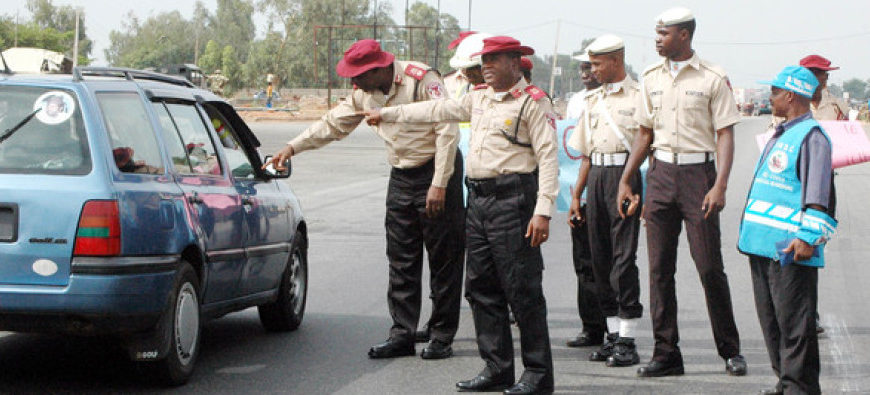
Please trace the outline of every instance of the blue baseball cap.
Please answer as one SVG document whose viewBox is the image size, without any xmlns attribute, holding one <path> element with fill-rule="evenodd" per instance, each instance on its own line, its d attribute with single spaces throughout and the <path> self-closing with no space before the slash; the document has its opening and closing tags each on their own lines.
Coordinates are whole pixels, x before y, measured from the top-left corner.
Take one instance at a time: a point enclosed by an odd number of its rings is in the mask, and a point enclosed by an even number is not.
<svg viewBox="0 0 870 395">
<path fill-rule="evenodd" d="M 792 65 L 793 66 L 787 66 L 771 81 L 759 81 L 759 84 L 770 85 L 794 92 L 807 98 L 812 98 L 814 92 L 819 84 L 817 79 L 810 70 L 804 67 Z"/>
</svg>

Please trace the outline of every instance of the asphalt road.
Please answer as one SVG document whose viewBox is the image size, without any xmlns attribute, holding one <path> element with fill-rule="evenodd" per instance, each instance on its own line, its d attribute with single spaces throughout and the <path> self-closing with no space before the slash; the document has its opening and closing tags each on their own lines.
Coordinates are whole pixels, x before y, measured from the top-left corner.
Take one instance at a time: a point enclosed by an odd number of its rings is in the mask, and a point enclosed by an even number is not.
<svg viewBox="0 0 870 395">
<path fill-rule="evenodd" d="M 460 329 L 454 345 L 454 358 L 427 362 L 415 356 L 391 360 L 368 360 L 367 347 L 386 339 L 391 321 L 386 307 L 387 269 L 383 223 L 385 194 L 389 171 L 381 141 L 364 126 L 344 140 L 294 158 L 290 184 L 301 200 L 310 230 L 310 289 L 305 320 L 298 331 L 287 334 L 267 334 L 260 325 L 254 308 L 206 323 L 198 368 L 187 386 L 168 390 L 142 383 L 122 353 L 102 340 L 16 334 L 0 335 L 0 392 L 116 392 L 362 394 L 454 393 L 454 382 L 474 376 L 483 366 L 474 341 L 474 331 L 467 303 L 463 302 Z M 743 378 L 726 376 L 723 362 L 716 354 L 701 287 L 684 237 L 679 246 L 677 280 L 681 342 L 686 368 L 685 376 L 654 379 L 638 379 L 634 368 L 611 368 L 586 360 L 591 349 L 570 349 L 563 345 L 580 328 L 575 304 L 576 282 L 570 258 L 570 241 L 564 213 L 555 216 L 551 225 L 551 238 L 544 246 L 545 263 L 544 284 L 555 367 L 556 393 L 754 393 L 775 383 L 756 316 L 747 261 L 735 248 L 738 223 L 758 151 L 753 138 L 767 125 L 768 117 L 746 119 L 736 127 L 736 158 L 728 189 L 727 206 L 722 214 L 723 250 L 743 352 L 749 363 L 749 374 Z M 870 164 L 840 170 L 837 177 L 839 233 L 827 248 L 827 267 L 820 274 L 820 311 L 827 333 L 821 341 L 822 388 L 825 393 L 870 393 L 870 269 L 865 258 L 870 250 L 870 211 L 865 206 L 870 188 Z M 308 125 L 304 123 L 257 123 L 251 125 L 261 139 L 264 153 L 272 153 Z M 643 363 L 652 355 L 651 324 L 645 311 L 637 341 Z M 642 301 L 648 307 L 646 239 L 643 233 L 637 262 L 640 268 Z M 518 377 L 523 365 L 517 360 Z"/>
</svg>

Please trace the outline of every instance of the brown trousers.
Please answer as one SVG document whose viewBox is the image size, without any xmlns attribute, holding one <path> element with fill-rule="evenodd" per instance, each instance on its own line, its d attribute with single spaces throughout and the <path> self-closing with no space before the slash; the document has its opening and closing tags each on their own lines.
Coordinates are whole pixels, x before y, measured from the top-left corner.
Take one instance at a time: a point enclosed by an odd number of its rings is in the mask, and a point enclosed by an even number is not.
<svg viewBox="0 0 870 395">
<path fill-rule="evenodd" d="M 715 342 L 719 355 L 726 360 L 739 354 L 739 335 L 734 319 L 728 281 L 723 266 L 718 213 L 705 220 L 702 209 L 703 199 L 715 182 L 716 170 L 713 162 L 694 165 L 676 165 L 652 159 L 647 176 L 648 185 L 645 200 L 646 208 L 645 213 L 648 248 L 650 285 L 650 313 L 652 320 L 655 343 L 653 360 L 664 361 L 681 360 L 677 322 L 677 303 L 675 289 L 675 278 L 678 238 L 685 221 L 690 251 L 702 284 Z"/>
</svg>

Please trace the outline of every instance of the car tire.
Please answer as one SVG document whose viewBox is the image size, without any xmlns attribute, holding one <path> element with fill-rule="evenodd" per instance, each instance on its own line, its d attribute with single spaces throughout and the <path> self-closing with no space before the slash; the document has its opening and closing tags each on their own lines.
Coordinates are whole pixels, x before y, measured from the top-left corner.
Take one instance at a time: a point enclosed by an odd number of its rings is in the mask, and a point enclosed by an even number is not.
<svg viewBox="0 0 870 395">
<path fill-rule="evenodd" d="M 148 378 L 161 385 L 174 386 L 185 384 L 189 379 L 193 372 L 200 348 L 202 321 L 200 299 L 200 286 L 198 277 L 189 263 L 182 261 L 178 272 L 168 308 L 164 315 L 161 326 L 165 340 L 170 346 L 168 353 L 164 358 L 156 361 L 139 362 L 141 369 L 146 373 Z"/>
<path fill-rule="evenodd" d="M 294 237 L 286 268 L 282 276 L 278 297 L 274 302 L 258 306 L 259 318 L 266 330 L 274 332 L 284 332 L 296 330 L 302 322 L 307 298 L 308 278 L 307 252 L 303 244 L 303 236 L 301 232 L 297 231 Z"/>
</svg>

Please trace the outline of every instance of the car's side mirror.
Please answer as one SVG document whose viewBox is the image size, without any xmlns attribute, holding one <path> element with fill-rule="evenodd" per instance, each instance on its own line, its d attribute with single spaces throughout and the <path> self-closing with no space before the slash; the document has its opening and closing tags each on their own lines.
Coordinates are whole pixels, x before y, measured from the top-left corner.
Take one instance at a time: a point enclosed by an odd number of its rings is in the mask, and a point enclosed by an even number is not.
<svg viewBox="0 0 870 395">
<path fill-rule="evenodd" d="M 271 163 L 263 170 L 269 177 L 277 179 L 284 178 L 289 178 L 292 170 L 291 160 L 288 158 L 284 163 L 284 170 L 279 171 L 273 167 Z M 263 163 L 268 163 L 272 159 L 272 155 L 268 155 L 264 158 Z"/>
</svg>

